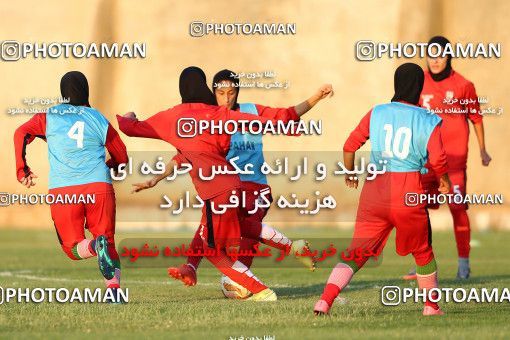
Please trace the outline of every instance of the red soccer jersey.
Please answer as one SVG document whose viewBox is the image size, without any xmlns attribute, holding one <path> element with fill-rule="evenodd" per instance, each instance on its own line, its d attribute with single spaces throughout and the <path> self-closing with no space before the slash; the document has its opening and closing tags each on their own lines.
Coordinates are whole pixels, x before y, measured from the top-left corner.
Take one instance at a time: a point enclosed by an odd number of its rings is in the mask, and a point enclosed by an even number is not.
<svg viewBox="0 0 510 340">
<path fill-rule="evenodd" d="M 276 120 L 289 121 L 295 121 L 299 119 L 295 110 L 295 107 L 283 108 L 275 108 L 264 106 L 259 104 L 255 104 L 257 111 L 259 116 L 267 118 Z"/>
<path fill-rule="evenodd" d="M 360 207 L 370 202 L 376 206 L 383 207 L 391 206 L 394 207 L 406 207 L 405 202 L 405 198 L 410 193 L 423 193 L 420 182 L 421 180 L 421 174 L 417 171 L 413 172 L 388 172 L 379 176 L 375 180 L 365 182 L 362 195 L 360 199 Z M 433 170 L 436 177 L 439 178 L 448 171 L 447 160 L 443 146 L 440 127 L 436 126 L 430 136 L 427 144 L 428 160 L 429 168 Z M 345 143 L 343 149 L 344 152 L 355 152 L 370 138 L 370 123 L 372 111 L 371 109 L 361 120 L 357 127 L 352 131 Z"/>
<path fill-rule="evenodd" d="M 482 121 L 482 117 L 478 100 L 474 85 L 458 73 L 452 70 L 449 77 L 441 81 L 436 82 L 432 78 L 429 72 L 425 70 L 425 79 L 423 89 L 420 98 L 420 105 L 426 109 L 433 110 L 442 118 L 441 131 L 444 147 L 447 157 L 449 170 L 461 170 L 466 168 L 468 148 L 469 128 L 467 121 L 469 119 L 475 124 Z"/>
<path fill-rule="evenodd" d="M 436 126 L 430 135 L 427 146 L 429 168 L 433 170 L 438 179 L 447 172 L 447 160 L 443 146 L 442 137 L 442 133 L 440 130 L 439 126 Z M 362 119 L 356 128 L 351 133 L 345 143 L 343 149 L 344 152 L 356 152 L 369 139 L 370 133 L 370 121 L 372 112 L 372 108 Z"/>
<path fill-rule="evenodd" d="M 38 113 L 16 130 L 14 136 L 14 140 L 16 163 L 16 174 L 18 181 L 29 175 L 31 171 L 26 160 L 26 147 L 37 137 L 46 140 L 46 113 Z M 116 130 L 109 123 L 105 143 L 106 148 L 110 154 L 111 158 L 106 162 L 107 166 L 111 168 L 115 167 L 119 164 L 126 163 L 128 159 L 126 148 Z"/>
<path fill-rule="evenodd" d="M 225 122 L 231 120 L 245 120 L 266 122 L 272 119 L 282 118 L 285 122 L 299 119 L 293 108 L 285 109 L 269 109 L 264 115 L 258 116 L 238 112 L 222 107 L 208 105 L 200 103 L 185 103 L 156 114 L 144 121 L 140 121 L 117 116 L 120 130 L 129 136 L 161 139 L 173 145 L 179 152 L 178 156 L 173 159 L 180 163 L 186 161 L 192 164 L 191 176 L 196 189 L 200 197 L 205 200 L 212 198 L 230 190 L 241 187 L 241 183 L 238 174 L 223 174 L 215 175 L 213 180 L 202 180 L 199 175 L 199 168 L 205 176 L 211 175 L 213 167 L 219 167 L 235 170 L 225 158 L 229 151 L 231 134 L 212 134 L 208 130 L 191 138 L 182 136 L 182 122 L 188 120 L 202 121 Z"/>
</svg>

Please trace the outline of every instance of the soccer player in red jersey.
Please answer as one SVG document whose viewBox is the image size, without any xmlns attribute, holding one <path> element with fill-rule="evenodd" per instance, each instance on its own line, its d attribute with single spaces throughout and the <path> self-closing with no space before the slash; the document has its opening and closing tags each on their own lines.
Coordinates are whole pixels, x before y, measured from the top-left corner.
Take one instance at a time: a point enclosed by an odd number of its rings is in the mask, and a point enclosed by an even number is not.
<svg viewBox="0 0 510 340">
<path fill-rule="evenodd" d="M 487 167 L 492 160 L 486 150 L 483 119 L 474 84 L 452 69 L 451 62 L 451 56 L 434 58 L 428 56 L 427 61 L 428 69 L 425 73 L 425 82 L 420 98 L 420 105 L 442 117 L 441 133 L 448 162 L 448 172 L 452 185 L 451 194 L 466 195 L 466 177 L 469 131 L 468 121 L 472 122 L 478 142 L 482 165 Z M 470 235 L 471 231 L 469 218 L 467 213 L 468 205 L 452 203 L 448 205 L 453 218 L 453 223 L 458 255 L 458 266 L 457 279 L 468 279 L 470 275 L 469 257 L 470 253 Z M 437 183 L 433 170 L 423 176 L 423 187 L 431 193 L 437 192 Z M 429 45 L 435 43 L 443 48 L 450 43 L 447 39 L 441 36 L 436 36 L 429 41 Z M 412 270 L 408 275 L 404 276 L 405 279 L 416 279 Z M 436 204 L 428 207 L 436 210 L 440 206 Z"/>
<path fill-rule="evenodd" d="M 413 254 L 417 267 L 417 279 L 419 288 L 428 292 L 437 286 L 437 267 L 431 243 L 430 223 L 425 204 L 410 204 L 409 195 L 419 195 L 423 193 L 421 186 L 421 172 L 426 171 L 424 167 L 427 161 L 440 182 L 438 190 L 443 193 L 450 191 L 446 158 L 442 144 L 439 126 L 441 119 L 417 105 L 423 85 L 424 73 L 417 64 L 407 63 L 397 68 L 395 75 L 395 94 L 390 103 L 376 106 L 366 114 L 344 144 L 344 164 L 347 170 L 352 171 L 354 167 L 355 152 L 369 139 L 371 140 L 371 162 L 376 164 L 382 170 L 380 162 L 386 161 L 386 172 L 372 180 L 365 182 L 360 198 L 352 242 L 347 250 L 361 255 L 350 261 L 342 261 L 333 269 L 321 297 L 313 308 L 316 315 L 327 314 L 337 296 L 348 284 L 354 275 L 366 262 L 372 256 L 379 256 L 392 230 L 396 228 L 396 252 L 402 256 Z M 433 299 L 426 299 L 423 315 L 439 315 L 443 313 Z M 358 178 L 346 176 L 345 182 L 348 187 L 357 188 Z"/>
<path fill-rule="evenodd" d="M 26 147 L 37 137 L 46 140 L 48 147 L 50 169 L 49 180 L 49 193 L 57 197 L 88 195 L 94 195 L 94 203 L 84 202 L 58 202 L 50 206 L 51 214 L 61 247 L 68 257 L 73 260 L 79 260 L 97 256 L 100 270 L 105 280 L 107 288 L 115 289 L 120 287 L 120 263 L 114 240 L 115 226 L 115 196 L 110 176 L 110 169 L 127 162 L 127 155 L 125 146 L 117 132 L 103 115 L 89 105 L 89 89 L 86 77 L 80 71 L 67 72 L 62 78 L 60 86 L 62 97 L 70 102 L 49 108 L 47 113 L 38 113 L 15 131 L 14 139 L 16 162 L 16 172 L 18 181 L 28 188 L 34 185 L 36 176 L 26 162 Z M 86 239 L 83 226 L 90 231 L 95 239 Z M 105 146 L 112 158 L 105 163 Z"/>
<path fill-rule="evenodd" d="M 200 169 L 205 176 L 210 176 L 214 167 L 233 169 L 232 165 L 225 159 L 230 147 L 230 134 L 213 134 L 210 130 L 185 136 L 182 122 L 193 120 L 198 124 L 202 121 L 220 123 L 228 121 L 258 121 L 262 123 L 270 122 L 270 119 L 229 110 L 225 107 L 214 106 L 215 102 L 214 96 L 207 86 L 205 73 L 197 67 L 188 67 L 180 74 L 179 87 L 183 103 L 167 110 L 158 113 L 144 121 L 138 121 L 132 112 L 123 117 L 117 116 L 120 129 L 129 136 L 160 139 L 168 142 L 178 149 L 180 157 L 193 166 L 190 175 L 200 198 L 205 202 L 202 212 L 202 217 L 199 234 L 207 247 L 219 250 L 215 256 L 207 256 L 208 260 L 224 274 L 253 293 L 251 300 L 258 301 L 276 301 L 276 294 L 256 278 L 251 271 L 226 255 L 226 250 L 232 247 L 238 248 L 240 244 L 239 208 L 228 207 L 222 215 L 214 213 L 212 205 L 217 207 L 222 204 L 229 204 L 232 193 L 241 187 L 239 176 L 235 174 L 217 174 L 213 180 L 202 180 L 199 175 Z M 284 121 L 300 120 L 295 111 L 290 110 Z M 181 165 L 173 159 L 170 163 L 170 168 Z"/>
<path fill-rule="evenodd" d="M 264 162 L 261 135 L 251 135 L 238 133 L 232 136 L 227 159 L 238 158 L 236 164 L 243 169 L 247 164 L 251 164 L 254 170 L 254 174 L 248 175 L 241 175 L 241 192 L 246 192 L 247 202 L 247 207 L 241 207 L 240 212 L 242 237 L 240 247 L 240 252 L 249 251 L 260 242 L 284 251 L 290 248 L 292 253 L 301 252 L 304 248 L 308 248 L 307 242 L 303 240 L 292 241 L 280 231 L 262 222 L 269 209 L 260 208 L 253 214 L 247 213 L 255 207 L 255 202 L 259 197 L 255 192 L 259 193 L 267 191 L 270 202 L 272 199 L 266 176 L 261 173 L 260 169 Z M 218 105 L 234 110 L 249 113 L 267 118 L 284 120 L 295 111 L 298 116 L 302 116 L 312 108 L 321 100 L 334 93 L 331 85 L 324 85 L 308 99 L 293 107 L 287 108 L 271 108 L 263 105 L 247 103 L 239 104 L 237 100 L 240 88 L 239 81 L 234 72 L 229 70 L 222 70 L 213 77 L 213 90 Z M 173 277 L 180 280 L 187 285 L 193 286 L 197 282 L 196 273 L 202 257 L 196 256 L 189 256 L 186 264 L 179 267 L 169 267 L 169 274 Z M 314 271 L 315 267 L 314 259 L 307 257 L 297 257 L 308 268 Z M 191 244 L 192 249 L 199 249 L 203 246 L 200 236 L 197 231 Z M 238 261 L 250 269 L 253 260 L 253 256 L 240 256 Z"/>
</svg>

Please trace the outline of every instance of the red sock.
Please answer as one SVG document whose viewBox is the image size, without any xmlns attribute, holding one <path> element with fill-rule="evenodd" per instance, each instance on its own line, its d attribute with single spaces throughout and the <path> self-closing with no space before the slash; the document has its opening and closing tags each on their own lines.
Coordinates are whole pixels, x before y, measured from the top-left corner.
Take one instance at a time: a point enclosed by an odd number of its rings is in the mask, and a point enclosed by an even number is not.
<svg viewBox="0 0 510 340">
<path fill-rule="evenodd" d="M 339 294 L 348 284 L 352 278 L 354 272 L 352 268 L 344 263 L 338 263 L 332 271 L 328 280 L 325 288 L 321 297 L 321 299 L 327 302 L 330 307 L 333 304 L 334 300 Z"/>
<path fill-rule="evenodd" d="M 86 259 L 97 255 L 94 248 L 95 246 L 95 240 L 85 239 L 84 239 L 74 245 L 71 249 L 69 249 L 72 256 L 71 258 L 79 260 L 84 259 Z"/>
<path fill-rule="evenodd" d="M 242 238 L 240 244 L 240 252 L 253 250 L 255 245 L 259 244 L 260 243 L 256 240 L 251 239 L 247 238 Z M 252 264 L 254 257 L 252 256 L 239 256 L 238 260 L 248 268 L 250 268 Z"/>
<path fill-rule="evenodd" d="M 200 229 L 201 228 L 198 228 L 191 243 L 191 249 L 195 251 L 204 249 L 203 246 L 204 245 L 199 233 Z M 187 264 L 192 265 L 195 270 L 196 271 L 203 257 L 201 256 L 188 256 L 187 260 Z"/>
<path fill-rule="evenodd" d="M 225 275 L 234 281 L 247 289 L 254 294 L 262 291 L 269 288 L 257 279 L 249 269 L 244 265 L 238 261 L 234 262 L 230 257 L 229 258 L 223 250 L 219 255 L 208 257 L 207 258 L 213 265 Z"/>
<path fill-rule="evenodd" d="M 438 309 L 440 308 L 437 302 L 433 302 L 426 299 L 425 304 L 425 306 L 430 306 L 437 310 Z M 437 293 L 432 293 L 431 296 L 434 300 L 435 301 L 437 301 L 438 296 Z"/>
<path fill-rule="evenodd" d="M 292 245 L 292 241 L 288 238 L 282 233 L 266 224 L 262 222 L 261 229 L 259 237 L 260 242 L 261 242 L 274 248 L 281 250 L 288 250 L 291 245 Z"/>
<path fill-rule="evenodd" d="M 417 282 L 420 290 L 421 289 L 427 291 L 434 288 L 438 288 L 437 270 L 432 273 L 427 275 L 423 275 L 417 274 Z M 433 302 L 426 298 L 425 302 L 425 306 L 430 306 L 434 308 L 435 309 L 439 309 L 439 304 L 438 306 L 437 302 Z M 431 294 L 432 298 L 437 301 L 437 294 Z"/>
<path fill-rule="evenodd" d="M 469 258 L 470 250 L 470 224 L 468 215 L 466 209 L 453 209 L 451 211 L 453 218 L 455 236 L 457 247 L 458 252 L 458 256 L 464 258 Z"/>
<path fill-rule="evenodd" d="M 328 283 L 327 283 L 321 296 L 321 299 L 327 302 L 327 303 L 330 307 L 333 303 L 335 299 L 340 293 L 340 289 L 336 284 Z"/>
</svg>

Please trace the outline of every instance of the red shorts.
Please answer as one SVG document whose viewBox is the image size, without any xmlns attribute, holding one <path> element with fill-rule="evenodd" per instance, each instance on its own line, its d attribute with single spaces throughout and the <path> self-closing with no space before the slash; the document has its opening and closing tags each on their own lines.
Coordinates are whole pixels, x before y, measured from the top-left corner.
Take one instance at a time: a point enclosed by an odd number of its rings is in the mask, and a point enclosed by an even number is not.
<svg viewBox="0 0 510 340">
<path fill-rule="evenodd" d="M 232 195 L 232 191 L 228 191 L 203 202 L 205 203 L 202 211 L 201 226 L 200 224 L 199 234 L 203 241 L 210 247 L 224 249 L 230 247 L 238 247 L 240 244 L 240 239 L 241 235 L 240 231 L 239 216 L 240 212 L 238 207 L 232 208 L 228 208 L 221 214 L 213 212 L 216 210 L 220 210 L 220 205 L 230 203 L 230 198 Z"/>
<path fill-rule="evenodd" d="M 267 185 L 250 182 L 243 182 L 241 190 L 243 191 L 246 198 L 245 207 L 240 209 L 240 218 L 241 234 L 242 236 L 240 250 L 249 250 L 253 249 L 255 245 L 259 244 L 259 240 L 261 233 L 263 220 L 270 208 L 259 208 L 251 214 L 250 213 L 255 207 L 257 200 L 261 200 L 260 195 L 261 191 L 265 192 L 267 190 L 266 196 L 270 203 L 273 201 L 271 194 L 270 187 Z M 253 258 L 251 259 L 245 259 L 244 263 L 250 268 Z"/>
<path fill-rule="evenodd" d="M 456 170 L 448 171 L 448 175 L 450 179 L 451 183 L 451 187 L 450 194 L 459 194 L 465 197 L 466 193 L 466 170 L 465 169 L 461 170 Z M 438 188 L 439 184 L 437 179 L 435 175 L 431 170 L 428 173 L 422 176 L 422 183 L 423 189 L 430 194 L 435 195 L 439 195 Z M 450 209 L 454 209 L 467 210 L 469 205 L 463 203 L 459 204 L 452 202 L 449 205 Z M 431 209 L 438 209 L 440 204 L 436 203 L 434 204 L 429 204 L 427 207 Z"/>
<path fill-rule="evenodd" d="M 104 235 L 108 238 L 108 243 L 114 244 L 116 204 L 115 206 L 115 194 L 112 185 L 107 183 L 90 183 L 90 184 L 62 187 L 49 190 L 49 193 L 55 195 L 81 195 L 86 199 L 88 194 L 92 194 L 95 199 L 95 203 L 56 203 L 51 205 L 51 214 L 60 243 L 65 250 L 70 249 L 85 238 L 84 229 L 88 229 L 95 239 L 98 235 Z"/>
<path fill-rule="evenodd" d="M 402 256 L 413 254 L 418 265 L 424 265 L 430 262 L 433 257 L 431 242 L 431 231 L 427 209 L 423 206 L 406 206 L 404 202 L 406 193 L 421 193 L 420 173 L 389 173 L 379 176 L 374 180 L 365 182 L 360 198 L 353 237 L 349 250 L 360 249 L 363 253 L 377 255 L 381 253 L 392 230 L 396 228 L 396 252 Z"/>
<path fill-rule="evenodd" d="M 269 192 L 265 195 L 271 204 L 272 200 L 273 201 L 270 188 L 268 185 L 260 184 L 252 182 L 242 182 L 241 192 L 242 190 L 246 198 L 245 207 L 240 208 L 241 229 L 245 225 L 261 224 L 269 209 L 270 208 L 258 208 L 253 214 L 248 213 L 253 210 L 255 206 L 256 201 L 261 200 L 260 195 L 260 191 L 265 191 Z"/>
</svg>

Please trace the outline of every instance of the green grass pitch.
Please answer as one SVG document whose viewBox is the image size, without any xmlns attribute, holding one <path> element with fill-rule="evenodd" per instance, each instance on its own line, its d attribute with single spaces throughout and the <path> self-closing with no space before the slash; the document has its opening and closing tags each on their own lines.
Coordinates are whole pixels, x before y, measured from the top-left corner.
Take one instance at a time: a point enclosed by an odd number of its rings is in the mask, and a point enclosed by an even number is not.
<svg viewBox="0 0 510 340">
<path fill-rule="evenodd" d="M 342 296 L 347 299 L 346 303 L 334 305 L 331 316 L 319 318 L 313 316 L 312 309 L 330 272 L 330 268 L 320 268 L 313 273 L 301 268 L 258 268 L 256 259 L 253 272 L 276 291 L 279 301 L 272 303 L 234 301 L 223 298 L 219 285 L 219 273 L 208 266 L 199 271 L 199 281 L 197 287 L 189 288 L 168 278 L 165 268 L 126 269 L 122 273 L 122 285 L 129 288 L 129 303 L 124 305 L 97 304 L 13 303 L 0 305 L 0 338 L 81 338 L 85 339 L 140 338 L 215 339 L 244 338 L 263 339 L 266 335 L 279 339 L 332 339 L 361 337 L 366 338 L 510 338 L 510 304 L 484 303 L 442 304 L 446 316 L 425 318 L 421 316 L 422 305 L 410 303 L 396 307 L 383 306 L 380 301 L 380 288 L 385 285 L 412 286 L 399 278 L 412 266 L 412 257 L 401 258 L 394 253 L 394 237 L 386 245 L 382 266 L 360 270 Z M 0 247 L 2 254 L 0 268 L 0 287 L 44 287 L 89 288 L 103 287 L 95 259 L 72 262 L 61 251 L 54 231 L 32 231 L 0 230 Z M 433 243 L 439 268 L 441 287 L 510 287 L 508 248 L 510 241 L 510 233 L 500 232 L 473 233 L 472 280 L 461 282 L 455 280 L 457 261 L 452 232 L 434 232 Z M 322 237 L 349 237 L 350 231 L 323 229 L 314 231 L 296 230 L 289 231 L 290 236 Z M 118 242 L 125 237 L 169 237 L 175 234 L 145 234 L 121 233 L 116 237 Z M 178 234 L 191 238 L 192 232 Z"/>
</svg>

